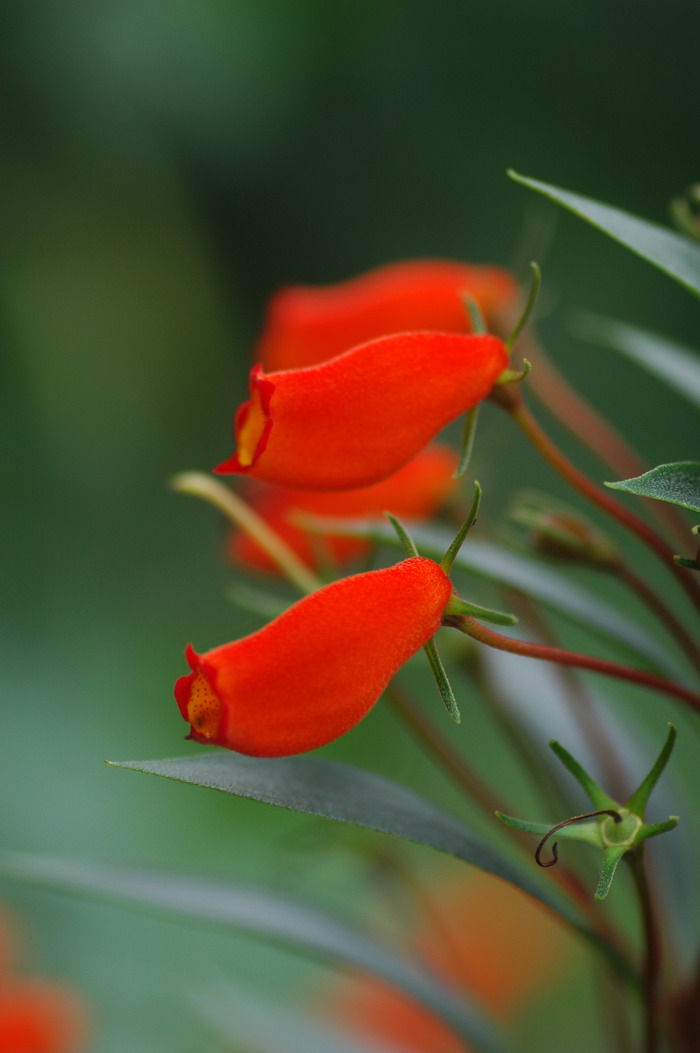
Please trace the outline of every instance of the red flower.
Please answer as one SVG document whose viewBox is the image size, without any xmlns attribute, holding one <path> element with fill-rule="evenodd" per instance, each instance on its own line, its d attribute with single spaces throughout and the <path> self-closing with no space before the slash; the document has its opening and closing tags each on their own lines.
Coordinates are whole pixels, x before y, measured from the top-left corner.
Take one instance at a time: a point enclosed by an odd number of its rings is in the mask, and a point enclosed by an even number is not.
<svg viewBox="0 0 700 1053">
<path fill-rule="evenodd" d="M 359 346 L 316 366 L 266 375 L 259 366 L 250 371 L 251 399 L 237 411 L 234 428 L 238 449 L 217 471 L 247 474 L 267 481 L 312 490 L 334 490 L 364 487 L 385 478 L 410 461 L 445 425 L 486 397 L 508 362 L 503 342 L 490 335 L 467 335 L 420 332 L 383 337 Z"/>
<path fill-rule="evenodd" d="M 489 875 L 475 874 L 437 885 L 436 894 L 426 896 L 425 909 L 413 938 L 414 946 L 431 969 L 453 990 L 466 992 L 497 1018 L 508 1019 L 540 990 L 549 996 L 551 985 L 573 951 L 573 942 L 545 909 L 513 887 Z M 438 1018 L 396 988 L 377 980 L 362 977 L 355 986 L 336 988 L 330 1000 L 331 1014 L 345 1025 L 347 1030 L 379 1043 L 377 1051 L 400 1049 L 406 1053 L 465 1053 L 464 1043 Z"/>
<path fill-rule="evenodd" d="M 20 934 L 11 916 L 0 907 L 0 1053 L 79 1053 L 85 1048 L 92 1030 L 86 1005 L 81 995 L 65 985 L 51 980 L 21 976 L 16 972 L 17 960 L 20 955 Z"/>
<path fill-rule="evenodd" d="M 446 446 L 435 445 L 425 449 L 395 474 L 374 485 L 354 490 L 318 492 L 271 486 L 258 482 L 246 497 L 256 511 L 306 565 L 315 569 L 318 564 L 319 547 L 337 565 L 342 565 L 367 552 L 369 544 L 361 539 L 328 535 L 311 535 L 292 521 L 294 513 L 301 512 L 323 517 L 347 518 L 380 515 L 385 509 L 401 517 L 417 521 L 427 519 L 459 484 L 453 477 L 458 463 L 457 454 Z M 229 536 L 226 553 L 236 562 L 259 571 L 270 573 L 280 573 L 278 566 L 257 543 L 249 533 L 236 528 Z"/>
<path fill-rule="evenodd" d="M 270 372 L 313 365 L 344 352 L 349 348 L 380 336 L 415 330 L 436 330 L 446 332 L 469 332 L 470 326 L 462 295 L 466 292 L 476 301 L 487 320 L 492 320 L 498 310 L 512 304 L 517 296 L 517 284 L 507 272 L 493 267 L 475 266 L 449 261 L 428 259 L 405 261 L 380 267 L 347 281 L 327 286 L 293 286 L 283 289 L 271 299 L 265 328 L 258 344 L 256 358 Z"/>
<path fill-rule="evenodd" d="M 66 986 L 44 980 L 15 978 L 0 983 L 0 1052 L 5 1053 L 76 1053 L 85 1048 L 90 1030 L 85 1009 L 79 996 Z"/>
<path fill-rule="evenodd" d="M 441 615 L 452 593 L 451 583 L 439 565 L 430 560 L 415 556 L 392 567 L 344 578 L 303 598 L 262 630 L 198 656 L 189 645 L 185 655 L 193 673 L 179 679 L 174 690 L 182 715 L 191 725 L 190 739 L 258 756 L 288 755 L 315 749 L 344 734 L 367 714 L 400 666 L 431 639 L 441 624 Z"/>
</svg>

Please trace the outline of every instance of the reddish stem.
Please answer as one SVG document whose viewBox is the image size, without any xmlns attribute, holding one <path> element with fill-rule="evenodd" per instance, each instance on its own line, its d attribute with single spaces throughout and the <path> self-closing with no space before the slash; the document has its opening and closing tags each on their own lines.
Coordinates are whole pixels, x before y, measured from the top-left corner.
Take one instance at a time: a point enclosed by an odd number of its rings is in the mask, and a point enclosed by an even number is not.
<svg viewBox="0 0 700 1053">
<path fill-rule="evenodd" d="M 529 386 L 551 414 L 621 478 L 639 476 L 650 468 L 614 426 L 573 387 L 552 361 L 530 329 L 521 334 L 518 348 L 535 367 L 528 379 Z M 683 542 L 687 539 L 687 528 L 676 508 L 660 502 L 649 501 L 650 512 L 670 529 L 676 538 Z"/>
<path fill-rule="evenodd" d="M 572 487 L 634 534 L 655 553 L 672 573 L 698 610 L 700 610 L 700 587 L 687 571 L 674 562 L 672 549 L 644 522 L 590 480 L 575 466 L 568 459 L 550 439 L 527 408 L 516 385 L 510 384 L 495 389 L 491 397 L 507 411 L 533 445 L 543 457 Z"/>
<path fill-rule="evenodd" d="M 482 643 L 509 653 L 557 663 L 564 666 L 586 669 L 608 676 L 632 682 L 669 695 L 685 702 L 695 711 L 700 712 L 700 696 L 684 687 L 651 673 L 631 668 L 609 661 L 551 646 L 510 638 L 492 630 L 466 615 L 446 617 L 445 623 L 456 628 Z"/>
</svg>

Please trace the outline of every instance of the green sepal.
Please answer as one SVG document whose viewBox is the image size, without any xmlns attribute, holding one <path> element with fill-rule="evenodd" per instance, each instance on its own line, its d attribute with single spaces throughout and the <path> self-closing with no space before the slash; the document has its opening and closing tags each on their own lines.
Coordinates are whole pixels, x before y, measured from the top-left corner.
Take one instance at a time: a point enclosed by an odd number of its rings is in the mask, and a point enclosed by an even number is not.
<svg viewBox="0 0 700 1053">
<path fill-rule="evenodd" d="M 452 596 L 444 609 L 444 615 L 464 615 L 503 626 L 512 626 L 518 624 L 518 619 L 515 615 L 473 603 L 456 596 Z"/>
<path fill-rule="evenodd" d="M 603 855 L 603 865 L 594 895 L 594 899 L 601 900 L 606 898 L 611 886 L 617 868 L 620 861 L 629 849 L 625 846 L 617 846 L 604 849 Z"/>
<path fill-rule="evenodd" d="M 447 712 L 457 725 L 461 722 L 461 715 L 449 679 L 445 670 L 434 640 L 432 638 L 423 648 L 428 658 L 431 669 Z"/>
<path fill-rule="evenodd" d="M 563 827 L 553 835 L 557 840 L 561 839 L 578 840 L 592 845 L 598 848 L 602 848 L 602 842 L 600 834 L 600 822 L 596 819 Z M 506 825 L 524 832 L 543 836 L 551 830 L 555 824 L 530 821 L 513 817 L 497 811 L 495 816 Z"/>
<path fill-rule="evenodd" d="M 419 552 L 413 539 L 400 521 L 391 513 L 385 510 L 384 514 L 391 524 L 395 531 L 399 539 L 407 557 L 410 558 L 419 556 Z"/>
<path fill-rule="evenodd" d="M 463 293 L 461 297 L 468 313 L 471 325 L 472 333 L 479 335 L 483 335 L 488 333 L 488 329 L 483 314 L 479 305 L 475 299 L 468 293 Z"/>
<path fill-rule="evenodd" d="M 442 559 L 440 561 L 440 565 L 444 572 L 449 575 L 456 558 L 468 534 L 476 522 L 483 492 L 479 482 L 474 480 L 474 497 L 468 514 L 466 518 Z"/>
<path fill-rule="evenodd" d="M 675 725 L 669 724 L 667 738 L 654 764 L 649 772 L 637 789 L 626 802 L 626 808 L 643 819 L 649 796 L 666 766 L 673 750 L 677 734 Z"/>
<path fill-rule="evenodd" d="M 504 342 L 509 352 L 512 350 L 520 334 L 529 320 L 534 309 L 538 296 L 541 283 L 541 270 L 537 262 L 531 261 L 530 266 L 532 270 L 532 278 L 530 290 L 520 318 L 511 333 Z"/>
<path fill-rule="evenodd" d="M 460 478 L 467 472 L 471 459 L 479 414 L 480 402 L 465 413 L 465 420 L 464 431 L 460 451 L 458 466 L 453 476 L 455 479 Z"/>
<path fill-rule="evenodd" d="M 496 379 L 494 386 L 497 387 L 511 383 L 518 383 L 523 381 L 528 376 L 532 369 L 532 363 L 524 357 L 521 370 L 515 370 L 507 367 Z"/>
<path fill-rule="evenodd" d="M 618 810 L 620 805 L 608 795 L 583 768 L 567 750 L 553 739 L 549 744 L 553 751 L 582 787 L 594 805 L 597 810 L 609 809 Z"/>
<path fill-rule="evenodd" d="M 697 559 L 683 557 L 678 555 L 674 555 L 673 558 L 674 563 L 687 569 L 696 570 L 700 570 L 700 564 Z"/>
<path fill-rule="evenodd" d="M 675 828 L 681 819 L 677 816 L 672 816 L 667 820 L 653 824 L 643 824 L 636 838 L 635 844 L 637 845 L 647 839 L 667 832 Z"/>
</svg>

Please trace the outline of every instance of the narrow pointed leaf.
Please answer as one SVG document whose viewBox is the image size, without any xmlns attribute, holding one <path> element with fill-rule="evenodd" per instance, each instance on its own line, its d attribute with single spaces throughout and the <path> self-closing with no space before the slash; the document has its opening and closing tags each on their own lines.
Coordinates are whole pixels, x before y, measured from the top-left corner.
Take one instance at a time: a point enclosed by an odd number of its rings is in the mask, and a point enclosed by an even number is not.
<svg viewBox="0 0 700 1053">
<path fill-rule="evenodd" d="M 609 809 L 617 810 L 619 806 L 617 802 L 606 793 L 563 746 L 556 741 L 552 741 L 549 746 L 582 787 L 594 805 L 597 810 Z"/>
<path fill-rule="evenodd" d="M 662 749 L 651 770 L 627 802 L 626 807 L 643 819 L 649 796 L 666 766 L 673 750 L 676 738 L 676 727 L 670 723 L 666 740 Z"/>
<path fill-rule="evenodd" d="M 316 757 L 305 756 L 269 759 L 250 758 L 222 751 L 193 756 L 151 761 L 111 762 L 114 766 L 156 775 L 291 809 L 296 811 L 349 823 L 406 839 L 454 856 L 509 882 L 549 907 L 606 954 L 623 975 L 630 979 L 628 966 L 588 925 L 559 894 L 482 840 L 448 813 L 414 792 L 382 776 L 350 766 Z"/>
<path fill-rule="evenodd" d="M 668 229 L 598 201 L 546 183 L 526 177 L 512 171 L 508 174 L 517 182 L 544 195 L 591 224 L 636 254 L 645 259 L 696 294 L 700 296 L 700 248 L 684 237 Z"/>
<path fill-rule="evenodd" d="M 624 845 L 619 847 L 605 849 L 603 856 L 603 865 L 596 890 L 594 894 L 594 899 L 601 900 L 606 898 L 619 863 L 628 850 Z"/>
<path fill-rule="evenodd" d="M 111 901 L 152 912 L 174 915 L 180 918 L 248 931 L 316 958 L 362 969 L 381 977 L 407 992 L 446 1021 L 454 1031 L 484 1053 L 507 1053 L 508 1047 L 479 1013 L 421 969 L 343 922 L 312 907 L 276 893 L 197 876 L 105 864 L 53 859 L 20 852 L 1 852 L 0 857 L 0 876 L 59 891 Z"/>
<path fill-rule="evenodd" d="M 605 483 L 608 488 L 627 492 L 680 506 L 693 511 L 700 512 L 700 461 L 684 461 L 657 466 L 640 476 L 625 480 Z"/>
<path fill-rule="evenodd" d="M 576 332 L 579 337 L 620 352 L 652 374 L 694 405 L 700 409 L 700 354 L 662 335 L 611 319 L 584 314 L 576 324 Z"/>
<path fill-rule="evenodd" d="M 432 638 L 424 647 L 434 678 L 439 690 L 446 710 L 457 725 L 461 722 L 461 715 L 449 679 L 445 670 L 434 640 Z"/>
</svg>

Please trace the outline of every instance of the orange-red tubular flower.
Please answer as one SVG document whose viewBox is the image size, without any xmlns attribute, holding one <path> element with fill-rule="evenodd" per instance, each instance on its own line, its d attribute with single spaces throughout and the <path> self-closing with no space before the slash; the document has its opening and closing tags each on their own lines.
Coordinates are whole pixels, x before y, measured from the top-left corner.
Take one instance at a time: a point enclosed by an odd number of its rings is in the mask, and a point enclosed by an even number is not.
<svg viewBox="0 0 700 1053">
<path fill-rule="evenodd" d="M 264 330 L 256 349 L 256 358 L 269 372 L 312 365 L 335 356 L 356 345 L 380 336 L 415 330 L 436 330 L 446 332 L 469 332 L 469 318 L 462 298 L 465 293 L 475 300 L 487 321 L 491 322 L 498 310 L 513 304 L 518 292 L 514 279 L 506 271 L 493 267 L 469 265 L 452 261 L 427 259 L 404 261 L 379 267 L 352 279 L 328 286 L 292 286 L 281 290 L 270 301 Z"/>
<path fill-rule="evenodd" d="M 290 755 L 315 749 L 339 737 L 361 720 L 373 706 L 396 671 L 436 633 L 453 587 L 442 569 L 431 560 L 415 556 L 392 567 L 344 578 L 308 595 L 258 632 L 198 656 L 189 645 L 185 653 L 192 672 L 176 682 L 175 693 L 182 715 L 192 726 L 189 738 L 256 756 Z"/>
<path fill-rule="evenodd" d="M 322 517 L 348 518 L 380 515 L 386 510 L 411 521 L 422 521 L 429 517 L 459 484 L 454 475 L 458 462 L 457 454 L 447 446 L 435 444 L 423 450 L 400 470 L 381 482 L 359 489 L 334 492 L 307 491 L 269 485 L 257 482 L 246 495 L 246 500 L 307 566 L 316 570 L 320 557 L 326 555 L 335 565 L 343 565 L 367 552 L 370 544 L 362 539 L 328 535 L 311 535 L 293 521 L 294 514 L 300 512 Z M 230 534 L 227 544 L 227 555 L 237 563 L 264 573 L 280 573 L 279 567 L 249 533 L 237 528 Z"/>
<path fill-rule="evenodd" d="M 418 332 L 383 337 L 356 347 L 317 366 L 268 374 L 257 366 L 250 372 L 251 399 L 240 407 L 233 424 L 238 451 L 215 470 L 221 473 L 241 473 L 271 482 L 311 490 L 356 489 L 382 480 L 409 462 L 446 424 L 485 398 L 508 363 L 505 345 L 495 336 Z"/>
<path fill-rule="evenodd" d="M 91 1030 L 86 1009 L 80 997 L 68 987 L 51 981 L 28 978 L 13 978 L 0 985 L 0 1052 L 5 1053 L 77 1053 L 86 1048 Z"/>
<path fill-rule="evenodd" d="M 567 935 L 546 910 L 513 887 L 489 875 L 473 874 L 437 884 L 436 894 L 430 895 L 413 942 L 422 959 L 445 984 L 457 992 L 465 991 L 497 1019 L 508 1020 L 531 999 L 550 997 L 552 984 L 565 975 L 574 955 L 574 939 Z M 465 1053 L 464 1043 L 440 1020 L 401 991 L 378 980 L 362 978 L 351 988 L 346 985 L 334 989 L 329 1000 L 331 1015 L 353 1033 L 371 1041 L 378 1052 L 400 1049 L 406 1053 Z"/>
</svg>

